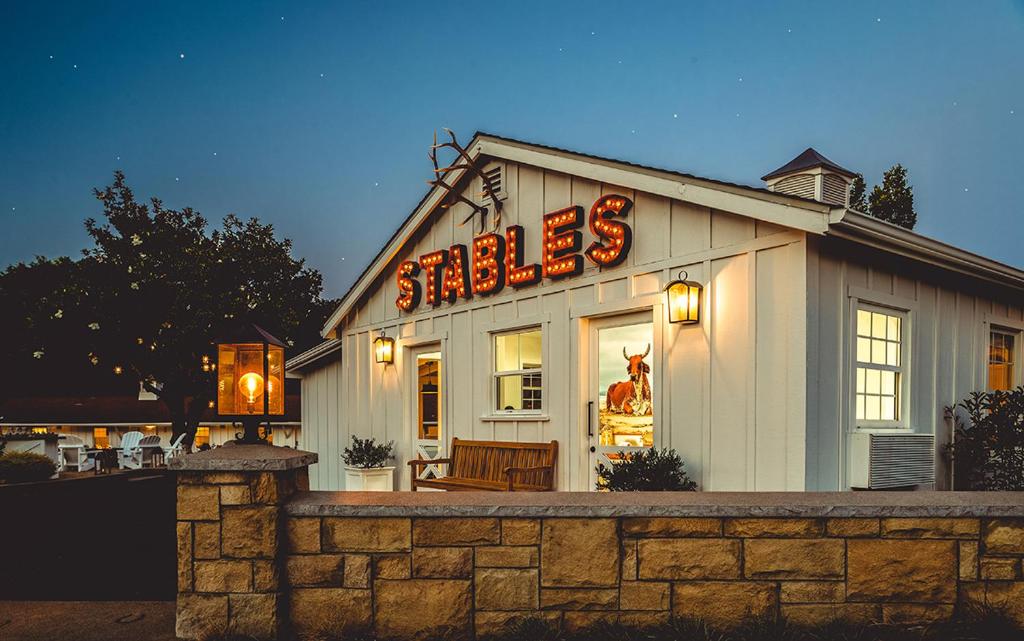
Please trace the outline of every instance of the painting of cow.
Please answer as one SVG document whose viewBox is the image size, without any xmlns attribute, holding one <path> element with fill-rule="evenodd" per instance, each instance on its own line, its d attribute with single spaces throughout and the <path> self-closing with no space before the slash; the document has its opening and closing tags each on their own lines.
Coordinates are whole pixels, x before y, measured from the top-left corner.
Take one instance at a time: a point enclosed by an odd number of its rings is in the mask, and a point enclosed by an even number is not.
<svg viewBox="0 0 1024 641">
<path fill-rule="evenodd" d="M 627 362 L 626 371 L 628 375 L 628 380 L 610 384 L 607 390 L 605 401 L 606 411 L 631 416 L 650 416 L 653 412 L 651 387 L 649 379 L 650 367 L 644 360 L 650 353 L 651 347 L 649 343 L 644 353 L 629 355 L 623 346 L 623 356 Z"/>
</svg>

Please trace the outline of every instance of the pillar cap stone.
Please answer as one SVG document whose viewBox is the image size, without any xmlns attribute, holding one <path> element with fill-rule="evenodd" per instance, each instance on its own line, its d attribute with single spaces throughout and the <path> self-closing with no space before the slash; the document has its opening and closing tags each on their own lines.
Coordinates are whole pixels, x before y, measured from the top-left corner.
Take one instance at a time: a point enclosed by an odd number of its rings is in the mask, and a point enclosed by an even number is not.
<svg viewBox="0 0 1024 641">
<path fill-rule="evenodd" d="M 168 463 L 169 468 L 180 471 L 284 471 L 308 466 L 318 462 L 317 453 L 270 445 L 243 445 L 229 443 L 220 447 L 173 458 Z"/>
</svg>

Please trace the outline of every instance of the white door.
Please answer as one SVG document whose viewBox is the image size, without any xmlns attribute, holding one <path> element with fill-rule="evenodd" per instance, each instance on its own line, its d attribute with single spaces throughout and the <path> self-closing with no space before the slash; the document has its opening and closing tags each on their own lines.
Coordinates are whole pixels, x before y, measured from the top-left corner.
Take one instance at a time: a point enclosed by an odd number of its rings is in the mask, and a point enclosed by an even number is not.
<svg viewBox="0 0 1024 641">
<path fill-rule="evenodd" d="M 442 360 L 440 348 L 437 344 L 414 348 L 411 352 L 410 366 L 411 370 L 409 378 L 412 388 L 410 396 L 411 404 L 413 456 L 418 459 L 434 459 L 443 457 L 445 448 L 444 417 L 443 418 L 444 398 Z M 418 478 L 436 478 L 444 475 L 437 466 L 429 465 L 419 468 Z"/>
<path fill-rule="evenodd" d="M 589 441 L 590 489 L 596 489 L 596 467 L 600 464 L 607 466 L 614 465 L 624 453 L 652 447 L 656 444 L 656 410 L 655 365 L 660 365 L 660 359 L 655 358 L 655 335 L 652 311 L 595 319 L 589 322 L 589 394 L 587 414 L 587 436 Z"/>
</svg>

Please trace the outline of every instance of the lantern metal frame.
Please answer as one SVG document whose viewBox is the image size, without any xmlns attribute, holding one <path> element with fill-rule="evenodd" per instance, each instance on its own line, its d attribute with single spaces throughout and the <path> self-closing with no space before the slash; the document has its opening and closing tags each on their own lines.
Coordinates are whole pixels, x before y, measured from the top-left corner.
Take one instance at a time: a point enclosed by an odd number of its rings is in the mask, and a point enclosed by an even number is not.
<svg viewBox="0 0 1024 641">
<path fill-rule="evenodd" d="M 385 331 L 382 329 L 380 335 L 375 338 L 373 342 L 375 363 L 388 365 L 394 363 L 395 351 L 395 339 L 386 335 Z M 386 351 L 386 355 L 381 355 Z"/>
<path fill-rule="evenodd" d="M 664 289 L 667 298 L 666 304 L 669 322 L 686 325 L 691 324 L 699 324 L 701 319 L 701 310 L 703 286 L 697 282 L 688 280 L 688 273 L 684 270 L 680 270 L 676 279 L 668 283 Z M 687 299 L 687 311 L 690 312 L 690 299 L 696 297 L 696 312 L 691 319 L 689 312 L 686 318 L 682 318 L 678 319 L 674 318 L 672 300 L 674 295 L 671 290 L 677 286 L 681 286 L 685 288 L 684 294 Z M 692 290 L 696 289 L 695 296 Z"/>
<path fill-rule="evenodd" d="M 211 369 L 215 372 L 214 383 L 214 396 L 217 417 L 242 425 L 242 433 L 236 433 L 236 444 L 266 444 L 266 437 L 259 434 L 259 427 L 265 423 L 265 435 L 272 433 L 271 416 L 284 415 L 286 368 L 285 350 L 287 345 L 259 326 L 252 324 L 243 327 L 231 334 L 229 339 L 216 341 L 216 363 Z M 233 346 L 237 355 L 237 347 L 241 345 L 255 345 L 260 344 L 261 356 L 263 388 L 260 412 L 241 414 L 234 412 L 222 412 L 219 386 L 224 369 L 221 359 L 221 346 Z M 271 397 L 274 393 L 269 390 L 271 378 L 270 359 L 271 347 L 279 348 L 281 355 L 280 388 L 281 412 L 272 415 L 270 411 Z M 232 381 L 233 386 L 238 384 L 240 378 L 235 370 Z"/>
</svg>

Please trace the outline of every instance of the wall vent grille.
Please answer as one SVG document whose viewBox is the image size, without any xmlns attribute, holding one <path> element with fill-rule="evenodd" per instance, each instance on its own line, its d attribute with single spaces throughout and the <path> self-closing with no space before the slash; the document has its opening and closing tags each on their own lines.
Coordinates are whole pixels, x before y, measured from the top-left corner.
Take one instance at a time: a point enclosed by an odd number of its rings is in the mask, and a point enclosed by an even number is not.
<svg viewBox="0 0 1024 641">
<path fill-rule="evenodd" d="M 881 489 L 931 485 L 935 483 L 935 436 L 927 434 L 893 433 L 856 433 L 851 436 L 851 486 L 856 488 Z"/>
<path fill-rule="evenodd" d="M 833 174 L 825 174 L 823 177 L 823 201 L 830 204 L 841 206 L 846 206 L 847 202 L 847 195 L 850 185 L 840 176 Z"/>
<path fill-rule="evenodd" d="M 485 169 L 483 173 L 490 181 L 495 195 L 500 199 L 504 199 L 503 169 L 502 165 L 498 164 Z M 486 204 L 490 202 L 490 198 L 484 193 L 483 180 L 481 178 L 480 195 L 479 197 L 482 204 Z"/>
<path fill-rule="evenodd" d="M 801 174 L 793 176 L 789 176 L 778 181 L 774 186 L 773 190 L 777 192 L 810 199 L 814 199 L 815 195 L 815 179 L 813 175 L 809 174 Z"/>
</svg>

